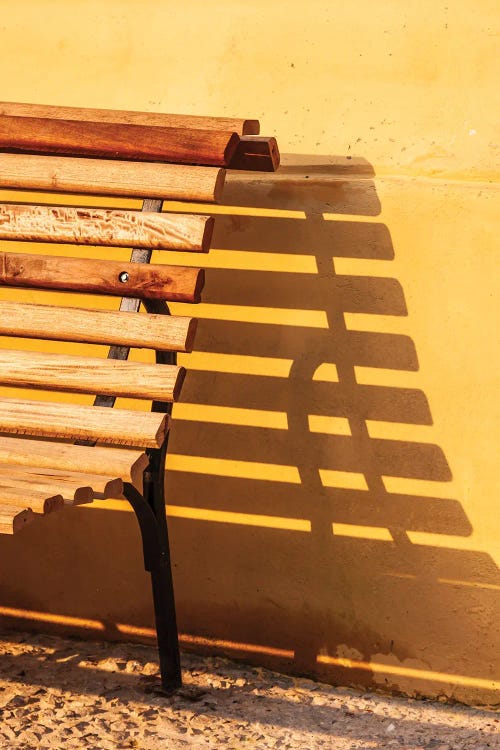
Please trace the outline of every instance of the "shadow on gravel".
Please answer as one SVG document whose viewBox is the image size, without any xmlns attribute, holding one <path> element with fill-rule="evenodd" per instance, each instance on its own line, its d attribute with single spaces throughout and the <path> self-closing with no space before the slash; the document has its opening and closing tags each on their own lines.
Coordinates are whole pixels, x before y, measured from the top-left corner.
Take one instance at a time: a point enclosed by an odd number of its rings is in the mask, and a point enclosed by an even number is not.
<svg viewBox="0 0 500 750">
<path fill-rule="evenodd" d="M 37 700 L 44 697 L 48 691 L 63 691 L 58 700 L 68 700 L 68 709 L 79 696 L 92 696 L 97 700 L 101 698 L 119 711 L 131 702 L 159 707 L 179 713 L 186 710 L 195 715 L 207 714 L 228 720 L 248 721 L 254 724 L 270 725 L 332 737 L 370 738 L 381 743 L 372 746 L 385 748 L 390 738 L 415 743 L 420 747 L 431 748 L 445 743 L 468 750 L 476 745 L 461 743 L 481 740 L 485 747 L 497 747 L 493 729 L 498 721 L 493 713 L 464 707 L 371 694 L 363 694 L 341 688 L 333 688 L 306 680 L 300 681 L 281 675 L 243 667 L 219 658 L 184 657 L 184 676 L 187 685 L 179 693 L 166 697 L 162 694 L 157 677 L 141 675 L 141 671 L 156 658 L 155 650 L 145 647 L 86 643 L 82 649 L 77 642 L 65 641 L 62 645 L 55 639 L 27 635 L 16 641 L 31 649 L 31 653 L 13 656 L 2 654 L 3 696 L 11 681 L 14 694 L 2 704 L 2 713 L 18 709 L 35 710 Z M 98 667 L 96 662 L 118 669 L 134 669 L 135 673 L 113 672 Z M 470 715 L 482 722 L 482 730 L 467 728 Z M 454 715 L 454 727 L 445 721 Z M 47 648 L 55 650 L 50 654 L 45 653 Z M 89 707 L 89 721 L 93 713 Z"/>
</svg>

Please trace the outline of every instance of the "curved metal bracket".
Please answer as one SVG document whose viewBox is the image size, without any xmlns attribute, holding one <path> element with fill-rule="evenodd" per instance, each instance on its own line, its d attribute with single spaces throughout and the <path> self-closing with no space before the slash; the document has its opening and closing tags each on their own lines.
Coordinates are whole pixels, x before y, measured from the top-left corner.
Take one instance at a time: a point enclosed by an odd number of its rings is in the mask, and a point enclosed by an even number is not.
<svg viewBox="0 0 500 750">
<path fill-rule="evenodd" d="M 162 687 L 170 692 L 181 686 L 182 682 L 173 585 L 165 509 L 163 498 L 163 491 L 155 498 L 154 507 L 148 501 L 146 493 L 144 497 L 131 483 L 124 483 L 124 495 L 130 503 L 137 517 L 141 532 L 145 568 L 151 575 Z M 155 489 L 160 484 L 155 483 L 149 488 L 155 495 Z"/>
</svg>

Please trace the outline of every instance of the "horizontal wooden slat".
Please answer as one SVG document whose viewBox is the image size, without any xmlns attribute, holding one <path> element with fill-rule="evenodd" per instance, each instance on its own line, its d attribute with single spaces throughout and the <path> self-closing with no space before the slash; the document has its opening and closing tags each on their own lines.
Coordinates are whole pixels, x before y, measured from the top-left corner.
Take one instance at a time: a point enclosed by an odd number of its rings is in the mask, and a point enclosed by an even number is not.
<svg viewBox="0 0 500 750">
<path fill-rule="evenodd" d="M 280 155 L 276 139 L 273 137 L 249 136 L 245 136 L 240 139 L 237 147 L 229 165 L 231 169 L 271 172 L 278 170 L 280 162 Z"/>
<path fill-rule="evenodd" d="M 149 462 L 145 453 L 129 449 L 95 446 L 90 447 L 35 439 L 0 436 L 0 462 L 19 467 L 21 471 L 26 467 L 37 467 L 43 470 L 50 470 L 55 469 L 60 471 L 81 472 L 88 474 L 100 474 L 105 475 L 109 478 L 119 477 L 123 480 L 138 485 L 142 479 L 143 473 Z"/>
<path fill-rule="evenodd" d="M 155 199 L 205 202 L 218 202 L 221 198 L 226 172 L 222 168 L 142 162 L 138 162 L 16 153 L 0 153 L 0 187 L 4 188 L 122 196 L 139 198 L 145 195 Z"/>
<path fill-rule="evenodd" d="M 145 315 L 137 313 L 89 309 L 0 301 L 0 335 L 75 342 L 114 345 L 124 345 L 136 348 L 148 348 L 165 351 L 191 352 L 197 323 L 196 319 L 185 317 L 154 314 Z"/>
<path fill-rule="evenodd" d="M 34 484 L 28 481 L 24 482 L 9 482 L 2 477 L 0 480 L 0 505 L 7 506 L 13 506 L 19 509 L 29 508 L 35 513 L 47 514 L 63 508 L 64 504 L 63 496 L 59 493 L 55 493 L 50 488 L 40 485 Z"/>
<path fill-rule="evenodd" d="M 128 210 L 19 204 L 0 204 L 0 240 L 32 241 L 117 247 L 131 247 L 157 249 L 186 250 L 201 252 L 208 252 L 213 231 L 214 217 L 206 216 L 135 211 Z"/>
<path fill-rule="evenodd" d="M 32 510 L 28 508 L 20 509 L 12 506 L 4 505 L 1 500 L 1 492 L 0 495 L 0 534 L 7 534 L 11 535 L 18 532 L 27 525 L 34 520 L 35 516 Z"/>
<path fill-rule="evenodd" d="M 5 502 L 5 488 L 21 492 L 31 491 L 52 500 L 42 507 L 49 509 L 42 512 L 47 512 L 57 509 L 64 504 L 77 505 L 91 502 L 94 496 L 91 485 L 76 485 L 67 481 L 63 478 L 55 478 L 51 479 L 29 474 L 28 472 L 18 473 L 5 467 L 0 466 L 0 487 L 3 491 L 3 497 Z M 52 498 L 60 495 L 63 499 L 63 503 L 53 501 Z M 40 512 L 40 506 L 36 508 L 30 505 L 35 512 Z"/>
<path fill-rule="evenodd" d="M 188 267 L 124 262 L 56 256 L 0 252 L 0 285 L 15 286 L 27 288 L 52 289 L 129 297 L 161 299 L 170 301 L 199 302 L 204 282 L 204 273 L 202 269 Z"/>
<path fill-rule="evenodd" d="M 178 397 L 185 374 L 184 368 L 175 365 L 157 364 L 149 364 L 111 359 L 10 350 L 0 350 L 0 383 L 6 385 L 42 388 L 80 393 L 90 393 L 167 401 L 175 401 Z"/>
<path fill-rule="evenodd" d="M 65 501 L 69 500 L 73 504 L 91 502 L 95 495 L 107 497 L 116 497 L 121 495 L 123 491 L 123 483 L 120 477 L 114 478 L 100 474 L 90 474 L 77 471 L 67 471 L 51 468 L 47 469 L 31 466 L 20 466 L 16 464 L 8 464 L 0 463 L 0 484 L 7 483 L 12 487 L 14 482 L 30 482 L 34 486 L 47 488 L 62 495 Z"/>
<path fill-rule="evenodd" d="M 168 127 L 204 129 L 211 130 L 229 130 L 244 135 L 258 134 L 260 129 L 259 120 L 252 119 L 203 116 L 104 109 L 21 103 L 0 102 L 0 114 L 32 117 L 103 122 L 109 122 Z"/>
<path fill-rule="evenodd" d="M 226 166 L 230 161 L 240 141 L 236 132 L 151 126 L 102 122 L 64 120 L 0 115 L 0 149 L 17 151 L 140 160 L 216 166 Z"/>
<path fill-rule="evenodd" d="M 1 398 L 0 403 L 0 431 L 12 434 L 59 438 L 71 440 L 98 440 L 104 443 L 142 447 L 159 447 L 163 444 L 169 424 L 168 415 L 159 413 L 114 409 L 103 407 Z"/>
</svg>

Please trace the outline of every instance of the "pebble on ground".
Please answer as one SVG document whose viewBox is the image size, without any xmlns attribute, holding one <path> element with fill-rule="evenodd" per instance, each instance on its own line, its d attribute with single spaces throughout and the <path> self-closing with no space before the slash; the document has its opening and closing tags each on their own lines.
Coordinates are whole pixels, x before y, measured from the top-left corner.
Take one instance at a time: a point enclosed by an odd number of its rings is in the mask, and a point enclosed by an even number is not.
<svg viewBox="0 0 500 750">
<path fill-rule="evenodd" d="M 156 649 L 135 644 L 89 642 L 41 635 L 6 632 L 0 638 L 0 749 L 101 750 L 183 750 L 187 748 L 210 750 L 265 750 L 269 748 L 312 750 L 323 748 L 331 750 L 483 750 L 500 748 L 500 716 L 490 711 L 423 700 L 407 699 L 334 687 L 235 663 L 223 658 L 182 654 L 184 687 L 169 698 L 160 693 Z"/>
</svg>

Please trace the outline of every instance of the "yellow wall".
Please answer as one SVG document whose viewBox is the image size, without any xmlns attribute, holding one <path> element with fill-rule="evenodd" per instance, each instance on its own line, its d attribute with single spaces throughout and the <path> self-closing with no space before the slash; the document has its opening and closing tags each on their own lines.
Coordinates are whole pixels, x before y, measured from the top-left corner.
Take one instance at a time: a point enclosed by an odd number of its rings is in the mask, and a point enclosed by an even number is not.
<svg viewBox="0 0 500 750">
<path fill-rule="evenodd" d="M 6 100 L 260 117 L 264 134 L 277 134 L 284 158 L 278 175 L 230 175 L 215 234 L 196 353 L 184 359 L 191 368 L 173 432 L 167 486 L 180 623 L 185 647 L 211 649 L 331 681 L 490 704 L 498 700 L 498 515 L 495 454 L 498 368 L 493 224 L 498 201 L 498 165 L 493 106 L 499 77 L 495 51 L 496 3 L 484 0 L 453 2 L 257 2 L 79 1 L 0 0 L 1 99 Z M 151 602 L 133 516 L 120 501 L 54 516 L 0 545 L 0 606 L 7 622 L 47 628 L 59 625 L 109 637 L 139 637 L 151 634 Z"/>
</svg>

